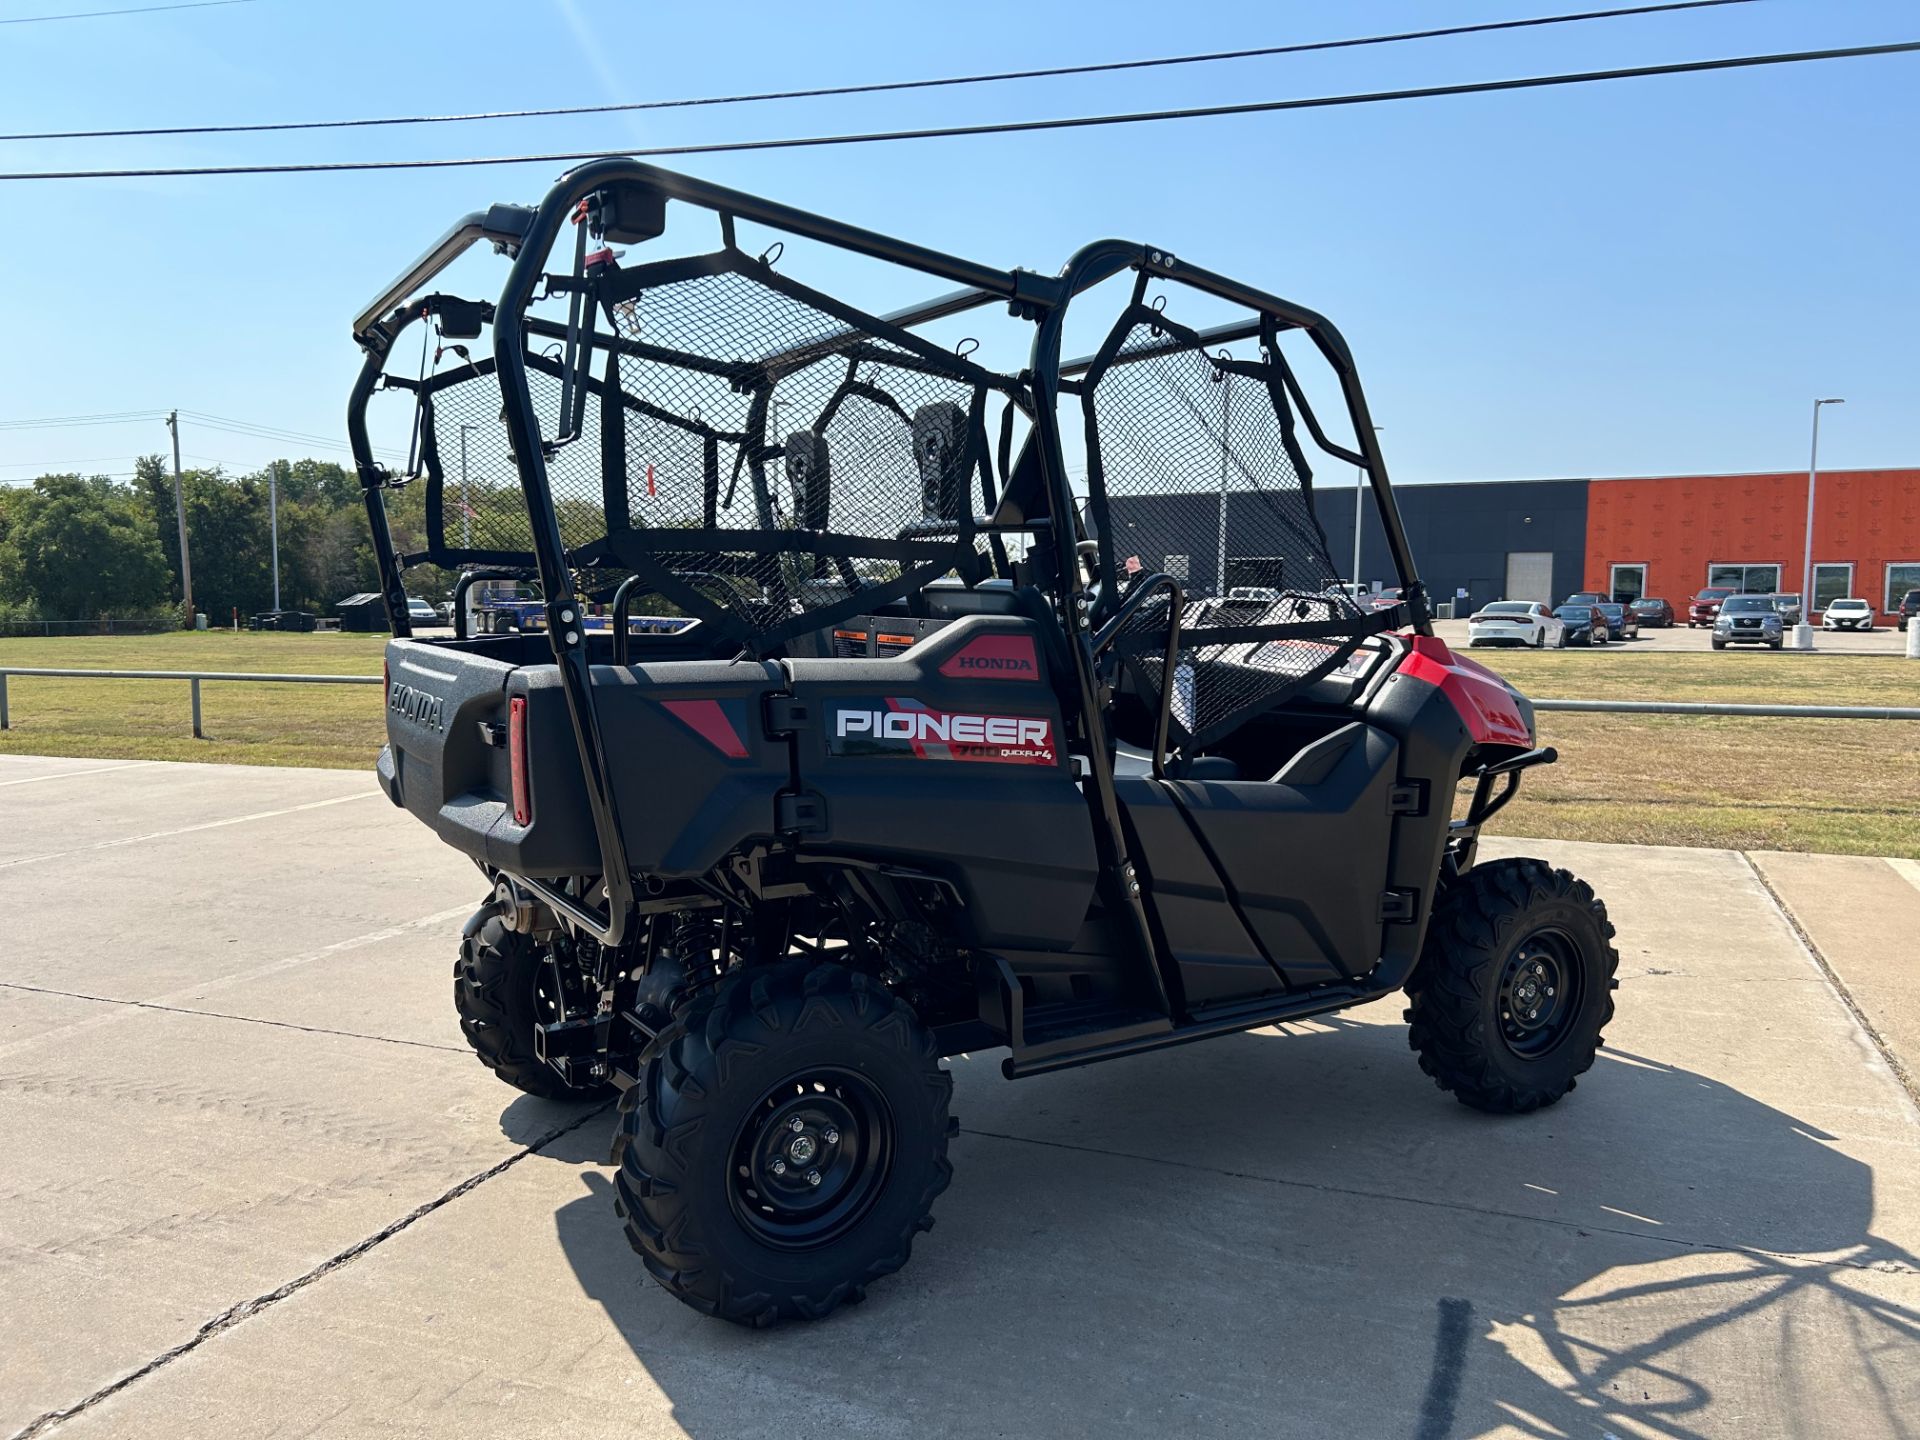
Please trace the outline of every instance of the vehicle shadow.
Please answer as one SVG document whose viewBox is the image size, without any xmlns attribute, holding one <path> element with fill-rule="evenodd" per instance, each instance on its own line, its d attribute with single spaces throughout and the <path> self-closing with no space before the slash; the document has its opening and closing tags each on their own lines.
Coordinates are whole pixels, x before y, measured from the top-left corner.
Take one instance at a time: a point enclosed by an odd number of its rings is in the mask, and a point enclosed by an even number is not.
<svg viewBox="0 0 1920 1440">
<path fill-rule="evenodd" d="M 1496 1120 L 1460 1108 L 1417 1072 L 1400 1026 L 1337 1018 L 1008 1085 L 994 1057 L 956 1060 L 956 1179 L 908 1268 L 827 1321 L 753 1333 L 693 1315 L 646 1279 L 613 1214 L 604 1122 L 580 1126 L 542 1153 L 578 1168 L 579 1197 L 556 1212 L 557 1239 L 577 1276 L 691 1436 L 857 1434 L 1447 1436 L 1920 1435 L 1920 1259 L 1875 1232 L 1874 1173 L 1821 1129 L 1696 1073 L 1610 1050 L 1573 1097 L 1536 1116 Z"/>
</svg>

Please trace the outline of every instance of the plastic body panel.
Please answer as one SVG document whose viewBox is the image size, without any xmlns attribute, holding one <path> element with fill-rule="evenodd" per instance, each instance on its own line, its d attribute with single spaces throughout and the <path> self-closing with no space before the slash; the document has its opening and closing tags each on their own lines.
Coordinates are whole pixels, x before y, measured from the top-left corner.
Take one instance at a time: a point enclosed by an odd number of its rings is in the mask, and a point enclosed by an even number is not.
<svg viewBox="0 0 1920 1440">
<path fill-rule="evenodd" d="M 1292 987 L 1361 977 L 1373 969 L 1381 954 L 1381 895 L 1391 834 L 1389 792 L 1395 782 L 1398 748 L 1389 734 L 1358 724 L 1319 743 L 1339 740 L 1336 753 L 1310 782 L 1181 780 L 1167 785 L 1220 873 L 1236 909 L 1268 959 Z"/>
<path fill-rule="evenodd" d="M 1097 866 L 1089 808 L 1067 762 L 1061 713 L 1034 625 L 1025 619 L 982 615 L 959 620 L 894 658 L 794 659 L 785 662 L 792 695 L 806 710 L 794 733 L 796 773 L 803 793 L 819 800 L 817 826 L 797 835 L 801 851 L 856 857 L 931 873 L 952 882 L 963 897 L 967 942 L 986 948 L 1064 949 L 1074 943 L 1093 898 Z"/>
<path fill-rule="evenodd" d="M 1400 747 L 1399 773 L 1403 784 L 1423 787 L 1422 813 L 1401 815 L 1392 824 L 1385 887 L 1410 899 L 1408 918 L 1384 928 L 1382 958 L 1392 968 L 1410 973 L 1417 960 L 1441 876 L 1455 790 L 1477 742 L 1467 720 L 1439 680 L 1464 669 L 1505 690 L 1526 737 L 1533 733 L 1532 708 L 1487 669 L 1463 658 L 1428 654 L 1427 664 L 1401 665 L 1382 679 L 1363 701 L 1365 720 L 1394 736 Z M 1428 637 L 1412 637 L 1424 645 L 1440 645 Z M 1480 723 L 1478 705 L 1471 712 Z"/>
<path fill-rule="evenodd" d="M 1233 904 L 1219 871 L 1201 844 L 1169 784 L 1144 775 L 1116 776 L 1116 790 L 1124 810 L 1128 840 L 1145 893 L 1159 948 L 1170 959 L 1179 997 L 1187 1009 L 1270 993 L 1285 986 L 1280 971 L 1272 965 Z"/>
<path fill-rule="evenodd" d="M 552 664 L 515 665 L 471 647 L 398 640 L 389 643 L 388 744 L 378 763 L 379 775 L 390 796 L 434 829 L 443 840 L 487 865 L 531 878 L 597 873 L 600 855 L 558 669 Z M 787 745 L 766 735 L 761 715 L 765 696 L 785 683 L 778 665 L 693 661 L 662 661 L 592 668 L 595 698 L 616 763 L 612 777 L 633 865 L 639 872 L 671 877 L 702 875 L 744 840 L 774 831 L 776 795 L 790 779 Z M 525 698 L 532 823 L 514 824 L 507 736 L 508 700 Z"/>
</svg>

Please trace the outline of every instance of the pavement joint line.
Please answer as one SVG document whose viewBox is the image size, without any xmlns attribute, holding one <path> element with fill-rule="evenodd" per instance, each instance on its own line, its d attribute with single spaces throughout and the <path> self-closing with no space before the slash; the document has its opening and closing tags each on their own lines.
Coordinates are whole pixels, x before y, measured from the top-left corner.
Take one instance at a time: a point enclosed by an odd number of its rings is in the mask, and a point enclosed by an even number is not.
<svg viewBox="0 0 1920 1440">
<path fill-rule="evenodd" d="M 1888 858 L 1886 862 L 1890 866 L 1916 889 L 1920 891 L 1920 861 L 1902 858 Z"/>
<path fill-rule="evenodd" d="M 342 953 L 390 940 L 470 914 L 470 907 L 462 905 L 332 943 L 318 949 L 275 960 L 234 974 L 193 984 L 142 1001 L 149 1006 L 166 1006 L 177 1000 L 199 999 L 216 990 L 243 984 Z M 117 1010 L 0 1046 L 0 1057 L 56 1037 L 95 1028 L 122 1018 L 124 1011 Z"/>
<path fill-rule="evenodd" d="M 1749 853 L 1741 850 L 1741 855 L 1758 884 L 1797 941 L 1805 956 L 1819 971 L 1836 997 L 1844 1006 L 1886 1066 L 1915 1112 L 1910 1118 L 1920 1118 L 1920 1081 L 1906 1065 L 1856 1000 L 1852 993 L 1781 895 L 1770 882 Z"/>
<path fill-rule="evenodd" d="M 142 1000 L 103 996 L 11 982 L 0 981 L 0 988 L 56 996 L 104 1004 L 145 1009 L 160 1012 L 229 1020 L 291 1029 L 308 1033 L 329 1035 L 464 1054 L 464 1047 L 356 1032 L 225 1012 L 215 1012 Z"/>
<path fill-rule="evenodd" d="M 174 829 L 117 838 L 63 852 L 53 852 L 0 861 L 0 870 L 140 843 L 145 841 L 168 838 L 303 812 L 372 797 L 380 792 L 370 789 L 275 810 L 244 815 Z"/>
<path fill-rule="evenodd" d="M 613 1102 L 609 1100 L 512 1154 L 496 1164 L 469 1177 L 311 1269 L 271 1291 L 238 1303 L 203 1323 L 190 1338 L 163 1351 L 138 1368 L 105 1385 L 70 1406 L 42 1413 L 14 1434 L 10 1440 L 33 1440 L 118 1394 L 222 1334 L 354 1261 L 443 1207 L 607 1112 Z"/>
<path fill-rule="evenodd" d="M 113 772 L 133 768 L 140 768 L 154 763 L 134 760 L 112 765 L 80 770 L 71 770 L 13 780 L 0 781 L 0 788 L 4 788 Z"/>
<path fill-rule="evenodd" d="M 1736 1243 L 1694 1239 L 1591 1222 L 1562 1219 L 1442 1199 L 1272 1176 L 1098 1147 L 963 1127 L 961 1134 L 1187 1170 L 1286 1188 L 1440 1209 L 1574 1231 L 1583 1235 L 1598 1234 L 1636 1239 L 1699 1253 L 1739 1254 L 1798 1263 L 1817 1268 L 1841 1268 L 1881 1274 L 1920 1276 L 1920 1266 L 1901 1261 L 1831 1258 Z"/>
</svg>

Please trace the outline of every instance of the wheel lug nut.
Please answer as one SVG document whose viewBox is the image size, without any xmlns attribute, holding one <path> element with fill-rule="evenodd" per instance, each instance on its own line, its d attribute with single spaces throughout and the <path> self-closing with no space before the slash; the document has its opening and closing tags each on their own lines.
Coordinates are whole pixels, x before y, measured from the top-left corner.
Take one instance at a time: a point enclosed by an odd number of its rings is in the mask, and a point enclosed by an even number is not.
<svg viewBox="0 0 1920 1440">
<path fill-rule="evenodd" d="M 772 1164 L 770 1168 L 775 1175 L 784 1175 L 787 1168 L 786 1163 L 782 1160 L 776 1160 Z"/>
<path fill-rule="evenodd" d="M 808 1172 L 807 1178 L 810 1185 L 817 1187 L 822 1183 L 822 1177 L 816 1169 Z"/>
<path fill-rule="evenodd" d="M 835 1129 L 829 1128 L 824 1132 L 823 1137 L 824 1141 L 828 1144 L 837 1144 L 839 1140 L 839 1132 Z"/>
<path fill-rule="evenodd" d="M 1549 997 L 1554 996 L 1555 992 L 1554 988 L 1550 986 L 1546 988 L 1545 994 Z"/>
<path fill-rule="evenodd" d="M 805 1122 L 800 1116 L 793 1116 L 788 1123 L 788 1128 L 795 1133 L 801 1132 L 805 1127 Z"/>
</svg>

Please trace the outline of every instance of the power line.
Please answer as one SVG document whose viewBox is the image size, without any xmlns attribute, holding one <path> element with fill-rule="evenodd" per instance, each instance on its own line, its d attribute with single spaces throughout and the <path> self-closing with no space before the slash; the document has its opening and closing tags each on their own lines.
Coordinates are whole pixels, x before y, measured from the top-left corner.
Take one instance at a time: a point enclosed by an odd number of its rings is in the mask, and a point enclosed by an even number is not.
<svg viewBox="0 0 1920 1440">
<path fill-rule="evenodd" d="M 1757 0 L 1673 0 L 1663 3 L 1454 26 L 1341 39 L 1205 53 L 960 76 L 718 96 L 597 105 L 334 120 L 0 134 L 0 141 L 22 141 L 203 135 L 320 130 L 458 123 L 477 121 L 608 114 L 892 92 L 1147 69 L 1315 52 L 1751 3 Z"/>
<path fill-rule="evenodd" d="M 178 414 L 207 429 L 283 445 L 300 446 L 351 454 L 350 448 L 342 439 L 295 431 L 286 428 L 182 409 Z M 168 412 L 158 410 L 0 420 L 0 431 L 29 431 L 110 426 L 148 423 L 165 417 Z M 395 447 L 373 446 L 374 453 L 396 458 L 403 453 Z M 15 464 L 53 463 L 49 462 L 0 462 Z"/>
<path fill-rule="evenodd" d="M 1600 82 L 1918 52 L 1920 40 L 1869 46 L 1769 54 L 1395 90 L 1166 110 L 899 130 L 640 148 L 432 159 L 0 173 L 0 181 L 166 178 L 416 170 L 535 163 L 572 163 L 611 158 L 716 154 L 1006 134 L 1232 116 L 1515 91 Z"/>
<path fill-rule="evenodd" d="M 183 2 L 149 6 L 87 12 L 61 13 L 9 18 L 0 18 L 0 25 L 15 25 L 134 15 L 232 5 L 256 3 L 256 0 L 183 0 Z"/>
<path fill-rule="evenodd" d="M 0 420 L 0 430 L 48 428 L 65 428 L 136 423 L 163 417 L 166 412 L 157 410 L 106 413 L 87 415 L 28 418 Z"/>
<path fill-rule="evenodd" d="M 47 473 L 55 473 L 61 467 L 101 463 L 112 461 L 124 462 L 127 457 L 122 453 L 106 456 L 84 457 L 74 457 L 52 460 L 0 461 L 0 468 L 25 468 L 40 467 Z"/>
</svg>

